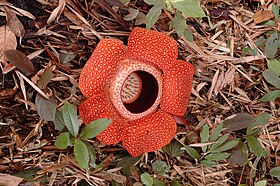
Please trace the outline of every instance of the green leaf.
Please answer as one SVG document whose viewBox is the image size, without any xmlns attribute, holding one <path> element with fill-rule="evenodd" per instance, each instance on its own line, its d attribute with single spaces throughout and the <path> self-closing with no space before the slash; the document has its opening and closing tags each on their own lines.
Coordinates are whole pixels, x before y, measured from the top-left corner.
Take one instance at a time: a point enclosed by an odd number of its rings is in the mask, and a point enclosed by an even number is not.
<svg viewBox="0 0 280 186">
<path fill-rule="evenodd" d="M 123 185 L 119 183 L 113 180 L 112 179 L 111 184 L 113 186 L 121 186 Z M 82 186 L 90 186 L 88 185 L 79 185 Z"/>
<path fill-rule="evenodd" d="M 199 2 L 198 0 L 171 0 L 171 5 L 186 15 L 190 17 L 197 18 L 204 17 L 205 15 L 205 14 L 202 8 L 200 7 Z"/>
<path fill-rule="evenodd" d="M 263 148 L 261 144 L 257 138 L 253 136 L 248 136 L 247 135 L 246 140 L 249 146 L 252 153 L 258 157 L 262 156 L 265 157 L 267 153 L 266 151 L 268 151 L 264 148 Z"/>
<path fill-rule="evenodd" d="M 215 129 L 213 131 L 210 136 L 210 142 L 215 142 L 218 138 L 221 133 L 221 132 L 223 128 L 223 123 L 222 123 L 218 125 L 217 125 Z"/>
<path fill-rule="evenodd" d="M 265 45 L 265 52 L 268 58 L 274 58 L 274 57 L 278 50 L 279 42 L 278 34 L 279 33 L 275 32 L 267 39 L 267 41 Z"/>
<path fill-rule="evenodd" d="M 221 145 L 216 148 L 212 149 L 210 149 L 210 152 L 215 152 L 219 153 L 217 152 L 222 152 L 232 149 L 234 147 L 238 144 L 240 140 L 238 139 L 234 139 L 230 141 L 227 141 Z"/>
<path fill-rule="evenodd" d="M 224 128 L 227 128 L 227 131 L 235 131 L 243 129 L 248 127 L 248 126 L 256 121 L 254 117 L 251 115 L 247 113 L 237 113 L 236 116 L 230 119 L 226 119 L 223 123 L 224 123 Z"/>
<path fill-rule="evenodd" d="M 273 4 L 272 7 L 272 11 L 274 15 L 275 19 L 278 19 L 279 15 L 279 4 L 275 3 L 277 4 Z"/>
<path fill-rule="evenodd" d="M 218 139 L 215 144 L 212 145 L 210 149 L 214 149 L 223 144 L 228 138 L 230 134 L 228 133 L 225 134 Z"/>
<path fill-rule="evenodd" d="M 169 144 L 163 147 L 164 151 L 170 155 L 170 156 L 174 157 L 178 157 L 182 155 L 183 153 L 184 152 L 180 149 L 184 146 L 177 141 L 176 140 L 172 140 Z"/>
<path fill-rule="evenodd" d="M 205 159 L 210 160 L 216 161 L 223 160 L 229 157 L 231 154 L 229 153 L 223 152 L 225 153 L 217 153 L 209 154 L 205 156 Z"/>
<path fill-rule="evenodd" d="M 55 114 L 54 123 L 55 129 L 61 131 L 65 128 L 65 125 L 63 117 L 63 113 L 62 111 L 57 109 Z"/>
<path fill-rule="evenodd" d="M 278 74 L 279 77 L 280 75 L 280 61 L 279 61 L 275 59 L 269 59 L 268 64 L 268 68 Z"/>
<path fill-rule="evenodd" d="M 95 158 L 96 152 L 93 146 L 88 142 L 85 142 L 84 140 L 85 145 L 86 144 L 89 154 L 89 159 L 90 157 L 89 164 L 90 166 L 94 168 L 96 168 Z"/>
<path fill-rule="evenodd" d="M 181 186 L 183 184 L 181 184 L 177 181 L 172 181 L 170 184 L 170 186 Z"/>
<path fill-rule="evenodd" d="M 156 160 L 152 165 L 152 167 L 153 171 L 154 171 L 161 175 L 165 175 L 164 174 L 169 172 L 170 168 L 166 163 L 166 162 L 160 160 Z"/>
<path fill-rule="evenodd" d="M 157 179 L 153 179 L 153 186 L 165 186 L 164 182 L 161 181 Z"/>
<path fill-rule="evenodd" d="M 263 46 L 265 46 L 265 44 L 267 40 L 262 36 L 261 36 L 257 39 L 256 44 L 258 47 Z"/>
<path fill-rule="evenodd" d="M 88 169 L 89 159 L 89 154 L 88 149 L 84 142 L 78 139 L 75 139 L 74 146 L 74 152 L 76 159 L 77 162 L 81 168 Z"/>
<path fill-rule="evenodd" d="M 121 172 L 123 174 L 127 176 L 131 176 L 132 175 L 131 172 L 130 168 L 142 157 L 140 156 L 139 156 L 135 158 L 129 155 L 125 156 L 121 159 L 121 160 L 117 162 L 116 167 L 122 167 Z"/>
<path fill-rule="evenodd" d="M 164 8 L 165 4 L 166 3 L 158 3 L 156 4 L 151 8 L 146 16 L 147 20 L 146 28 L 149 29 L 155 24 L 159 17 L 161 13 L 163 8 Z"/>
<path fill-rule="evenodd" d="M 180 37 L 183 35 L 184 31 L 186 28 L 186 22 L 184 18 L 180 12 L 178 11 L 176 11 L 173 22 L 174 22 L 174 26 L 177 33 Z"/>
<path fill-rule="evenodd" d="M 149 174 L 145 172 L 146 173 L 141 174 L 140 179 L 142 183 L 146 186 L 152 186 L 153 184 L 153 179 Z"/>
<path fill-rule="evenodd" d="M 200 156 L 197 151 L 193 148 L 189 146 L 185 145 L 187 146 L 185 146 L 181 149 L 184 149 L 191 157 L 195 159 L 199 159 L 200 157 Z"/>
<path fill-rule="evenodd" d="M 265 102 L 274 100 L 279 97 L 280 97 L 280 90 L 276 90 L 269 92 L 263 96 L 260 100 L 261 102 Z"/>
<path fill-rule="evenodd" d="M 280 182 L 280 166 L 276 167 L 275 167 L 271 169 L 269 173 L 271 175 L 269 176 L 276 177 Z"/>
<path fill-rule="evenodd" d="M 54 121 L 55 117 L 56 110 L 56 106 L 55 102 L 51 99 L 49 99 L 49 100 L 45 98 L 38 93 L 37 94 L 35 99 L 35 103 L 37 111 L 39 115 L 43 120 L 48 121 Z"/>
<path fill-rule="evenodd" d="M 209 160 L 201 160 L 200 163 L 205 166 L 208 167 L 213 167 L 219 164 L 215 161 Z"/>
<path fill-rule="evenodd" d="M 78 120 L 77 113 L 76 109 L 68 102 L 65 102 L 62 112 L 63 112 L 63 117 L 65 125 L 72 136 L 77 137 L 77 136 L 79 129 L 79 124 Z"/>
<path fill-rule="evenodd" d="M 277 73 L 269 69 L 266 69 L 263 73 L 263 75 L 267 82 L 268 82 L 274 86 L 275 87 L 279 89 L 280 89 L 280 79 Z"/>
<path fill-rule="evenodd" d="M 187 41 L 192 42 L 194 41 L 194 39 L 193 35 L 191 31 L 187 29 L 185 29 L 184 32 L 184 37 L 185 37 Z"/>
<path fill-rule="evenodd" d="M 204 143 L 208 142 L 209 140 L 209 127 L 206 123 L 203 127 L 201 132 L 200 133 L 201 142 Z M 207 148 L 207 146 L 203 146 L 205 147 L 202 147 L 202 151 L 205 152 L 206 152 Z"/>
<path fill-rule="evenodd" d="M 85 126 L 85 127 L 82 131 L 80 135 L 81 139 L 82 138 L 90 139 L 95 137 L 102 132 L 112 123 L 112 119 L 109 120 L 105 118 L 101 118 L 97 120 L 96 120 Z"/>
<path fill-rule="evenodd" d="M 248 126 L 246 134 L 248 135 L 252 135 L 256 134 L 260 132 L 260 128 L 264 125 L 267 124 L 270 117 L 270 114 L 266 113 L 262 113 L 264 114 L 261 114 L 256 117 L 256 121 L 252 124 L 249 126 Z"/>
<path fill-rule="evenodd" d="M 70 137 L 70 133 L 68 132 L 63 132 L 65 133 L 60 133 L 55 142 L 55 146 L 60 149 L 65 149 L 70 145 L 72 144 Z"/>
<path fill-rule="evenodd" d="M 266 186 L 267 184 L 267 180 L 260 180 L 262 181 L 258 181 L 255 185 L 256 186 Z"/>
<path fill-rule="evenodd" d="M 166 0 L 144 0 L 145 3 L 149 5 L 154 5 L 160 3 L 162 3 Z"/>
</svg>

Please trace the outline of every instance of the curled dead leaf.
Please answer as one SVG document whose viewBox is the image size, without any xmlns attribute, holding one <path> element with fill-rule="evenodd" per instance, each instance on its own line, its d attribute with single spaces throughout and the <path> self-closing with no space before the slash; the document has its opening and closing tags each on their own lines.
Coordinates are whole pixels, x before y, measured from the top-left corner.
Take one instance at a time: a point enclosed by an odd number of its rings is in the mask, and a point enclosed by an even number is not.
<svg viewBox="0 0 280 186">
<path fill-rule="evenodd" d="M 25 54 L 17 50 L 11 49 L 9 50 L 5 50 L 4 53 L 8 60 L 19 69 L 24 72 L 28 75 L 36 73 L 35 69 L 32 62 L 31 61 Z"/>
</svg>

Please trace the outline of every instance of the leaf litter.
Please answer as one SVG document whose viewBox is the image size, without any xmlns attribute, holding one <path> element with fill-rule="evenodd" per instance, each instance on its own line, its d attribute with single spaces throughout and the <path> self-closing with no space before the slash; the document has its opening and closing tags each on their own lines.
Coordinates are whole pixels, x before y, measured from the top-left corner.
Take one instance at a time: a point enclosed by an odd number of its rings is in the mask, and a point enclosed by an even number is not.
<svg viewBox="0 0 280 186">
<path fill-rule="evenodd" d="M 243 0 L 241 4 L 234 0 L 218 1 L 201 1 L 202 6 L 209 18 L 191 18 L 184 15 L 182 21 L 186 20 L 186 26 L 193 37 L 193 42 L 176 35 L 175 30 L 167 30 L 165 26 L 172 21 L 174 15 L 165 10 L 160 13 L 159 19 L 152 28 L 170 35 L 178 41 L 180 58 L 190 61 L 196 67 L 191 98 L 185 120 L 178 125 L 178 133 L 171 144 L 156 152 L 131 160 L 126 155 L 121 145 L 111 146 L 104 146 L 94 139 L 88 141 L 96 150 L 95 158 L 97 169 L 89 169 L 88 173 L 77 164 L 70 149 L 58 150 L 53 144 L 59 133 L 56 129 L 63 130 L 63 126 L 46 121 L 59 122 L 59 111 L 55 110 L 67 102 L 77 105 L 84 99 L 77 88 L 77 81 L 82 68 L 100 39 L 110 37 L 116 38 L 126 42 L 130 32 L 134 25 L 144 26 L 145 16 L 151 7 L 141 1 L 132 1 L 123 6 L 112 1 L 81 2 L 77 1 L 51 1 L 37 0 L 33 6 L 28 6 L 31 2 L 17 3 L 0 2 L 1 17 L 7 20 L 0 25 L 0 53 L 1 57 L 0 106 L 0 169 L 6 178 L 21 182 L 21 178 L 8 177 L 8 174 L 16 173 L 20 170 L 31 170 L 32 181 L 50 185 L 75 184 L 84 181 L 92 185 L 107 185 L 113 182 L 130 185 L 137 184 L 143 179 L 150 182 L 179 183 L 183 185 L 236 185 L 240 183 L 253 184 L 263 178 L 259 175 L 263 174 L 269 183 L 274 183 L 280 163 L 279 153 L 280 107 L 279 97 L 268 102 L 258 101 L 262 96 L 278 87 L 277 78 L 266 81 L 262 75 L 265 70 L 278 63 L 268 61 L 279 59 L 279 24 L 276 4 L 271 1 L 259 2 Z M 236 138 L 244 137 L 249 145 L 246 150 L 243 142 L 226 152 L 218 152 L 219 157 L 227 157 L 229 152 L 233 155 L 212 167 L 206 167 L 199 158 L 207 157 L 205 164 L 212 165 L 213 154 L 208 155 L 199 150 L 215 145 L 215 141 L 206 141 L 216 136 L 218 140 L 227 133 L 227 129 L 231 133 L 224 143 L 228 144 Z M 190 131 L 198 136 L 205 125 L 209 126 L 209 137 L 202 142 L 200 137 L 194 138 L 190 147 L 201 155 L 196 161 L 181 148 L 187 144 Z M 153 169 L 153 164 L 157 161 L 161 161 L 171 169 L 162 176 Z M 215 129 L 223 122 L 225 126 L 214 135 Z M 254 170 L 249 166 L 244 151 L 251 156 L 250 163 Z M 264 37 L 264 45 L 257 45 L 259 37 Z M 266 148 L 269 153 L 266 159 L 261 158 Z M 8 50 L 13 51 L 11 56 L 4 55 Z M 258 119 L 266 113 L 266 118 L 262 121 Z M 21 37 L 21 43 L 17 43 L 17 37 Z M 79 145 L 77 151 L 86 147 Z M 274 25 L 270 25 L 268 21 L 275 21 Z M 123 162 L 130 162 L 128 167 Z M 187 11 L 178 5 L 179 9 Z M 220 149 L 227 146 L 219 146 Z M 106 164 L 103 168 L 102 163 Z"/>
</svg>

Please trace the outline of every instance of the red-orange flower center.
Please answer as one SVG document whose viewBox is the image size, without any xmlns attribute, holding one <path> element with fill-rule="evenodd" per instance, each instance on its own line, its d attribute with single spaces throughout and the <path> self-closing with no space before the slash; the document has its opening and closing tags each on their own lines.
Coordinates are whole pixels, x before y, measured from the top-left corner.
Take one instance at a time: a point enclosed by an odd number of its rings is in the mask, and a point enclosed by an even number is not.
<svg viewBox="0 0 280 186">
<path fill-rule="evenodd" d="M 129 120 L 135 120 L 143 117 L 153 112 L 157 109 L 161 99 L 162 91 L 162 77 L 161 73 L 157 68 L 150 64 L 137 61 L 135 60 L 129 59 L 122 62 L 117 74 L 113 80 L 110 86 L 110 96 L 113 104 L 116 109 L 121 116 Z"/>
</svg>

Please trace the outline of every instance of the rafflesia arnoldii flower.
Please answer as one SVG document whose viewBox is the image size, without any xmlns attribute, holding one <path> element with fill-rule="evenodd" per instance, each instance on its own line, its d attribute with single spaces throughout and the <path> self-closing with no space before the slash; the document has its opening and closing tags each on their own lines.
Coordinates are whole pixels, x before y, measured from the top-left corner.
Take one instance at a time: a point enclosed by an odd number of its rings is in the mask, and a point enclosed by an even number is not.
<svg viewBox="0 0 280 186">
<path fill-rule="evenodd" d="M 132 32 L 128 40 L 128 47 L 125 47 L 119 40 L 111 39 L 104 39 L 98 44 L 90 58 L 86 64 L 80 76 L 79 87 L 83 94 L 88 99 L 80 105 L 80 114 L 85 124 L 89 124 L 90 122 L 99 118 L 112 118 L 113 122 L 109 125 L 107 129 L 97 136 L 97 139 L 104 144 L 115 144 L 121 141 L 124 147 L 131 155 L 135 157 L 143 153 L 154 151 L 168 144 L 176 133 L 176 122 L 172 115 L 181 116 L 185 114 L 190 95 L 194 70 L 193 66 L 188 62 L 180 60 L 176 60 L 178 56 L 178 49 L 175 41 L 162 33 L 141 28 L 135 28 Z"/>
</svg>

